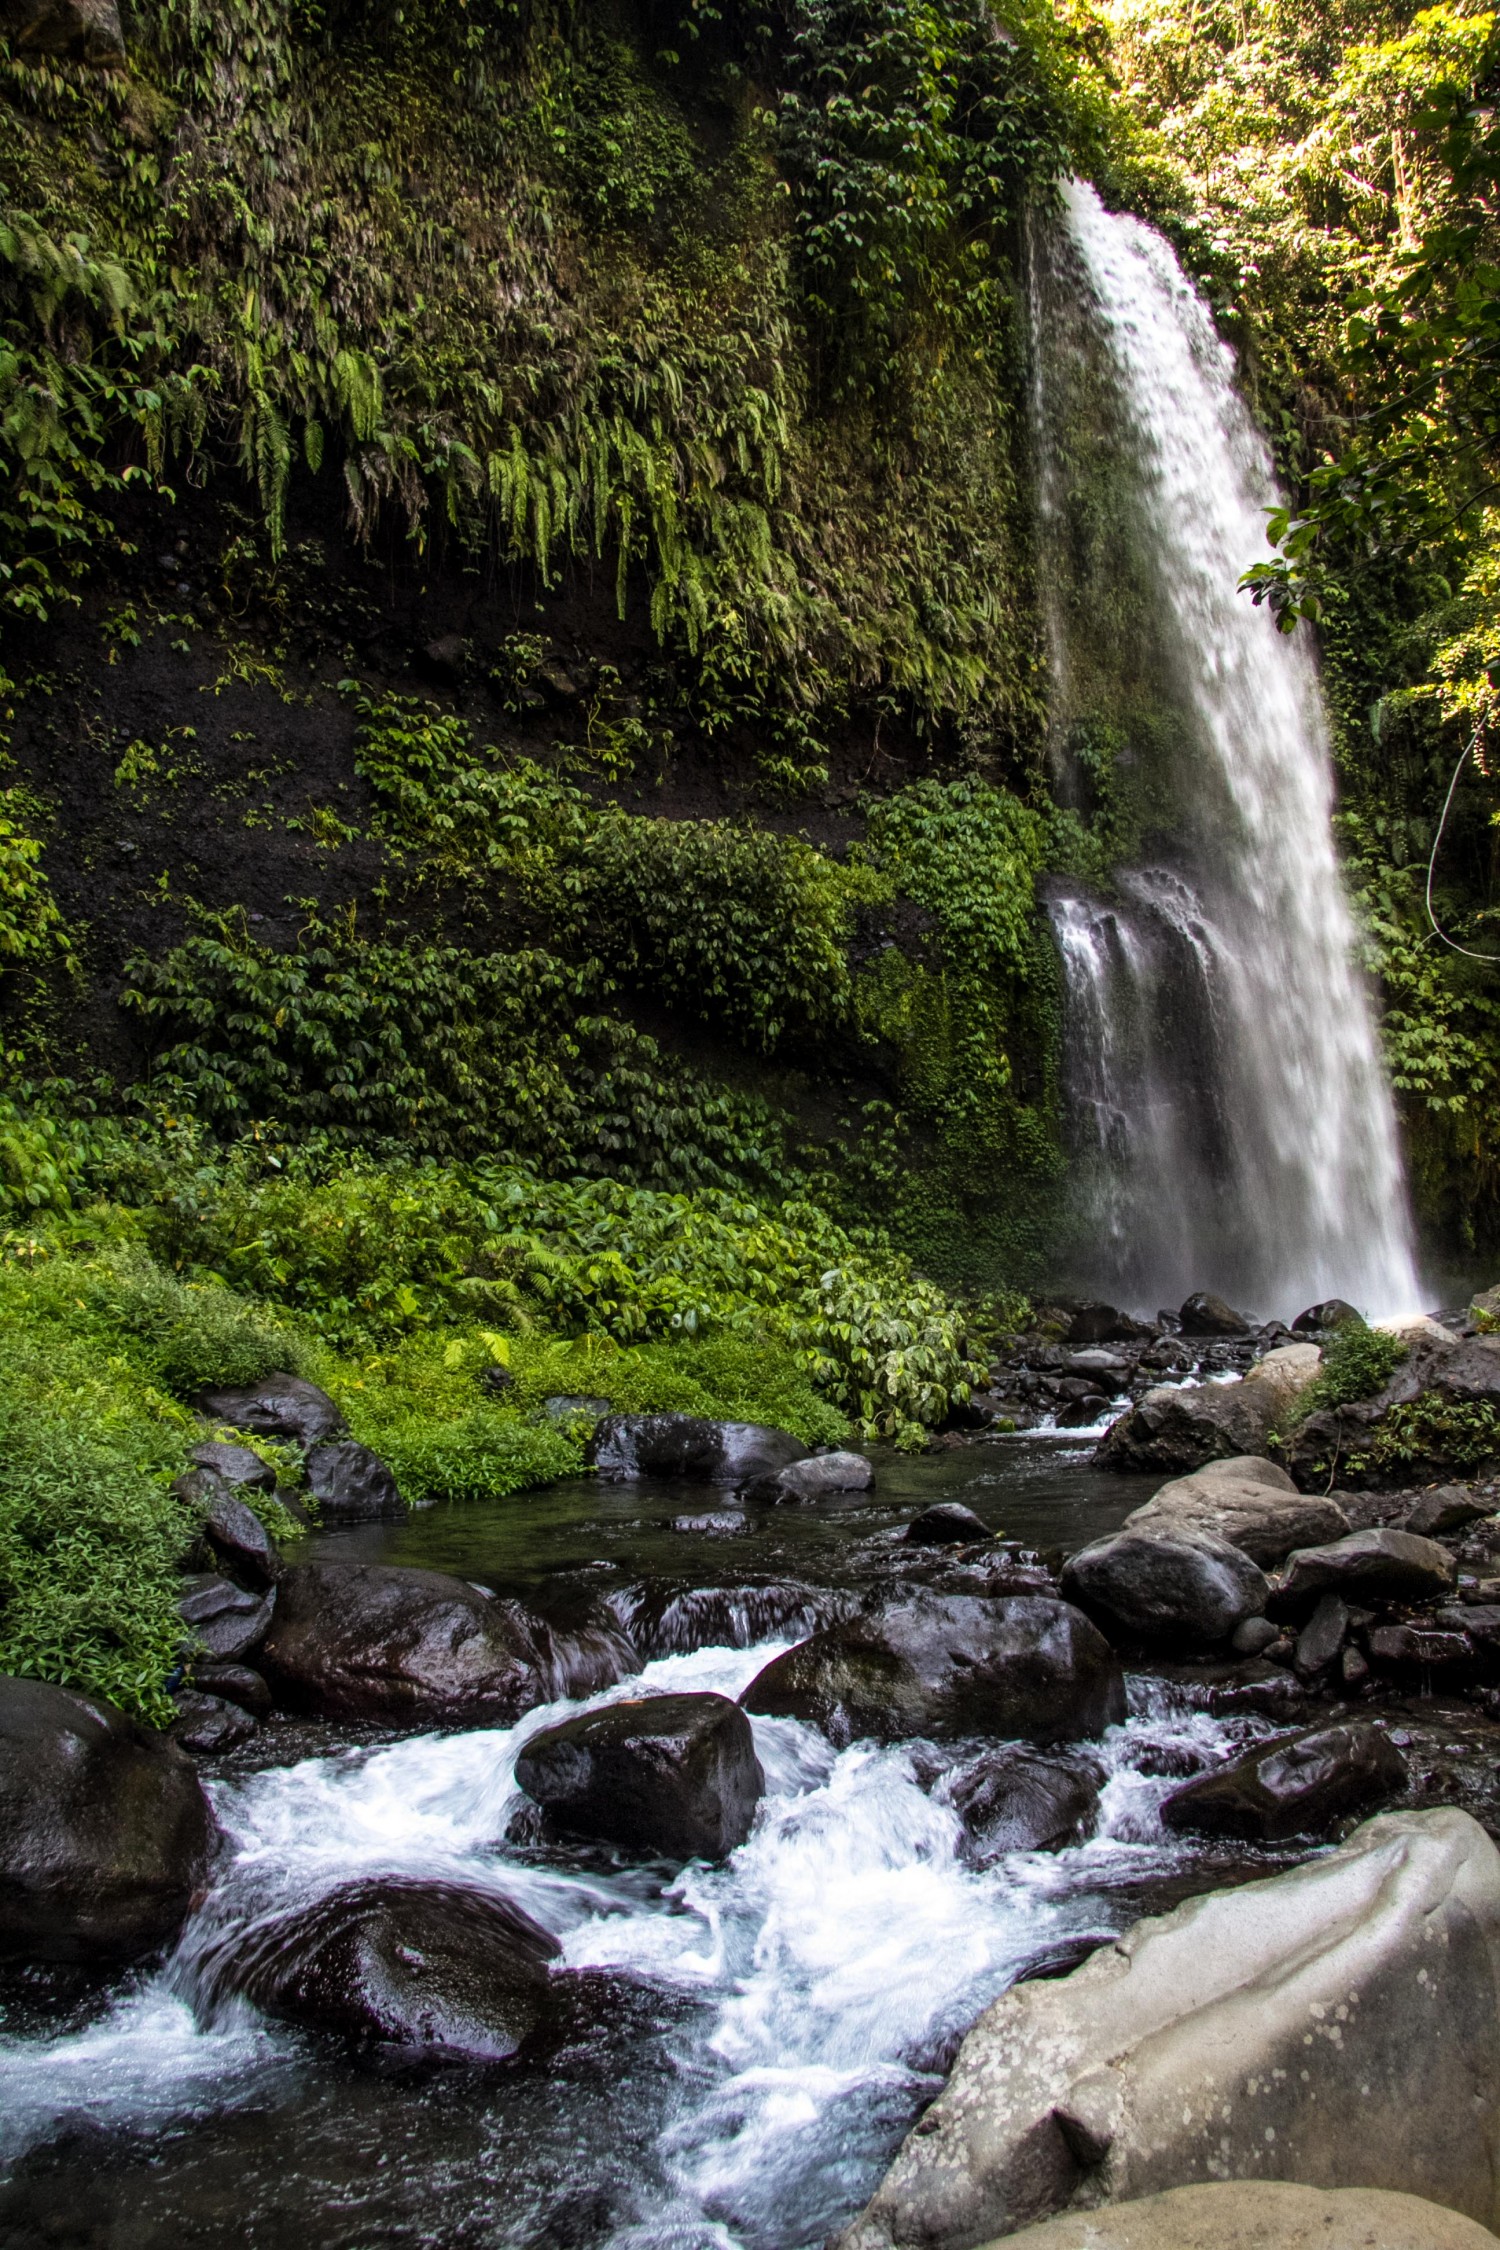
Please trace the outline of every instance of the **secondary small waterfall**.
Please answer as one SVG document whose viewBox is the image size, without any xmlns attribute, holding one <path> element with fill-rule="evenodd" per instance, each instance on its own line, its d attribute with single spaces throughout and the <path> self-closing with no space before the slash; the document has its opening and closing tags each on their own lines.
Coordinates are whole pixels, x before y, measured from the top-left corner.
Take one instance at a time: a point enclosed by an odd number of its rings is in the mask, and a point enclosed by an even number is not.
<svg viewBox="0 0 1500 2250">
<path fill-rule="evenodd" d="M 1413 1309 L 1418 1293 L 1392 1107 L 1332 841 L 1330 755 L 1316 669 L 1304 629 L 1284 637 L 1236 586 L 1244 567 L 1267 552 L 1263 512 L 1276 498 L 1269 453 L 1235 385 L 1233 357 L 1163 237 L 1070 183 L 1059 222 L 1035 233 L 1033 282 L 1039 484 L 1059 787 L 1087 809 L 1109 802 L 1125 860 L 1108 888 L 1060 883 L 1050 903 L 1066 981 L 1065 1087 L 1083 1196 L 1076 1261 L 1078 1278 L 1150 1310 L 1208 1286 L 1269 1317 L 1337 1293 L 1375 1316 Z"/>
</svg>

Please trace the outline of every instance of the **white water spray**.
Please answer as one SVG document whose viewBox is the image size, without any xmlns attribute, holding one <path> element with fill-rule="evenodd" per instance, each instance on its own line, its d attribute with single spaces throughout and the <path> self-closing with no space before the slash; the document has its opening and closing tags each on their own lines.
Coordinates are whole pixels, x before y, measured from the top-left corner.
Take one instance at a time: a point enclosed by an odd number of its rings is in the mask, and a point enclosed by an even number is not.
<svg viewBox="0 0 1500 2250">
<path fill-rule="evenodd" d="M 1076 890 L 1053 905 L 1069 998 L 1068 1091 L 1084 1169 L 1093 1179 L 1092 1237 L 1081 1252 L 1092 1282 L 1128 1293 L 1147 1311 L 1206 1285 L 1270 1316 L 1340 1294 L 1374 1317 L 1413 1310 L 1418 1294 L 1392 1108 L 1332 842 L 1329 746 L 1314 662 L 1303 631 L 1287 637 L 1236 586 L 1243 570 L 1268 554 L 1264 516 L 1276 495 L 1268 452 L 1233 381 L 1233 358 L 1163 238 L 1133 218 L 1108 213 L 1091 187 L 1069 185 L 1049 297 L 1065 307 L 1059 328 L 1039 296 L 1037 344 L 1044 536 L 1066 504 L 1067 470 L 1050 449 L 1045 394 L 1050 368 L 1082 320 L 1099 352 L 1166 668 L 1191 749 L 1174 776 L 1171 864 L 1138 869 L 1108 902 Z M 1064 692 L 1068 632 L 1053 614 L 1054 693 Z"/>
</svg>

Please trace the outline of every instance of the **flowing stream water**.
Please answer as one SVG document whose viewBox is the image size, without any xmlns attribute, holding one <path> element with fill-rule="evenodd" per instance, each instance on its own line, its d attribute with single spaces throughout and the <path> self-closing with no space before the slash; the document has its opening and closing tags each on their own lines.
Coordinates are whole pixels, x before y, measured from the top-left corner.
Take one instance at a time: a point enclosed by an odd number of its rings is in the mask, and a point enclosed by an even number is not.
<svg viewBox="0 0 1500 2250">
<path fill-rule="evenodd" d="M 1064 781 L 1097 779 L 1103 764 L 1135 790 L 1132 858 L 1108 893 L 1060 884 L 1051 905 L 1067 991 L 1066 1088 L 1085 1188 L 1080 1275 L 1148 1311 L 1208 1286 L 1269 1317 L 1340 1294 L 1374 1317 L 1415 1310 L 1418 1295 L 1393 1112 L 1333 844 L 1328 733 L 1306 627 L 1288 637 L 1236 587 L 1242 571 L 1268 553 L 1264 512 L 1277 498 L 1268 450 L 1236 386 L 1233 357 L 1164 238 L 1135 219 L 1107 212 L 1092 187 L 1070 183 L 1057 223 L 1036 233 L 1033 262 L 1039 480 L 1056 726 Z"/>
<path fill-rule="evenodd" d="M 532 1711 L 515 1727 L 357 1740 L 336 1727 L 273 1726 L 215 1771 L 211 1786 L 228 1842 L 213 1884 L 166 1962 L 97 1987 L 12 1980 L 0 2033 L 0 2239 L 9 2244 L 338 2250 L 421 2242 L 560 2250 L 812 2250 L 856 2211 L 982 2006 L 1010 1983 L 1227 1872 L 1159 1825 L 1160 1798 L 1259 1722 L 1197 1715 L 1158 1682 L 1136 1681 L 1128 1723 L 1085 1750 L 1102 1784 L 1095 1834 L 1075 1848 L 970 1866 L 941 1780 L 951 1746 L 834 1747 L 801 1723 L 753 1722 L 768 1789 L 750 1839 L 723 1866 L 632 1864 L 605 1851 L 551 1851 L 509 1840 L 519 1744 L 574 1705 Z M 744 1517 L 724 1535 L 673 1531 L 683 1488 L 570 1486 L 504 1507 L 440 1507 L 400 1527 L 324 1535 L 321 1556 L 441 1564 L 548 1608 L 607 1597 L 621 1616 L 646 1603 L 675 1647 L 604 1696 L 690 1687 L 735 1694 L 807 1624 L 766 1631 L 793 1584 L 813 1606 L 954 1563 L 899 1541 L 914 1507 L 946 1490 L 1000 1525 L 1071 1544 L 1113 1526 L 1141 1496 L 1141 1480 L 1103 1477 L 1054 1445 L 1021 1442 L 887 1468 L 875 1500 Z M 220 1994 L 206 1969 L 225 1933 L 375 1873 L 461 1882 L 513 1898 L 560 1939 L 567 1968 L 606 1971 L 547 2064 L 417 2066 L 276 2025 Z"/>
</svg>

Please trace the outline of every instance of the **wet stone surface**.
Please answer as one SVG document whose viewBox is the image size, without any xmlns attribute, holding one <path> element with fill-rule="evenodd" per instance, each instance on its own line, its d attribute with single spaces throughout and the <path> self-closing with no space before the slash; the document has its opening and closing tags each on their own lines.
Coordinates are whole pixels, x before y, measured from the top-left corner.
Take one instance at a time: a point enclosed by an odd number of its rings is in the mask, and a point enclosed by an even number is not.
<svg viewBox="0 0 1500 2250">
<path fill-rule="evenodd" d="M 549 1835 L 527 1812 L 514 1772 L 528 1739 L 626 1697 L 739 1697 L 785 1649 L 872 1607 L 1056 1595 L 1063 1556 L 1115 1532 L 1161 1481 L 1097 1473 L 1090 1445 L 985 1433 L 915 1461 L 877 1455 L 874 1487 L 792 1506 L 742 1508 L 680 1480 L 560 1487 L 502 1508 L 448 1507 L 314 1535 L 287 1561 L 444 1572 L 489 1604 L 522 1604 L 557 1648 L 626 1650 L 633 1669 L 543 1683 L 553 1701 L 476 1718 L 264 1714 L 250 1739 L 197 1759 L 228 1841 L 175 1946 L 130 1972 L 13 1963 L 0 1972 L 0 2244 L 314 2250 L 430 2241 L 437 2208 L 445 2244 L 563 2250 L 802 2250 L 836 2232 L 860 2206 L 982 2007 L 1015 1980 L 1062 1975 L 1135 1919 L 1295 1863 L 1307 1844 L 1170 1833 L 1160 1816 L 1167 1797 L 1275 1736 L 1332 1724 L 1371 1726 L 1400 1753 L 1409 1804 L 1458 1803 L 1500 1829 L 1499 1662 L 1452 1694 L 1370 1662 L 1365 1690 L 1344 1696 L 1338 1662 L 1302 1679 L 1285 1634 L 1267 1654 L 1131 1653 L 1127 1718 L 1085 1744 L 1017 1745 L 989 1736 L 839 1743 L 798 1718 L 748 1714 L 765 1787 L 746 1841 L 719 1864 L 652 1858 L 604 1835 Z M 447 1974 L 399 1912 L 411 1886 L 458 1885 L 547 1933 L 546 2004 L 508 2059 L 466 2057 L 423 2015 Z M 418 1997 L 357 2035 L 290 1995 L 263 2014 L 227 1992 L 215 1965 L 248 1952 L 280 1995 L 297 1964 L 276 1931 L 320 1930 L 321 1903 L 358 1884 L 383 1885 L 377 1960 L 348 1941 L 337 1971 L 359 1993 L 377 1973 Z M 1362 1612 L 1349 1602 L 1344 1655 L 1384 1628 L 1454 1632 L 1434 1608 Z M 913 1519 L 941 1504 L 973 1511 L 952 1544 L 907 1540 Z M 1488 1646 L 1476 1572 L 1464 1563 L 1452 1607 L 1473 1610 L 1472 1647 Z M 1131 1361 L 1174 1341 L 1129 1336 L 1100 1346 Z M 1442 1533 L 1454 1552 L 1483 1525 Z"/>
</svg>

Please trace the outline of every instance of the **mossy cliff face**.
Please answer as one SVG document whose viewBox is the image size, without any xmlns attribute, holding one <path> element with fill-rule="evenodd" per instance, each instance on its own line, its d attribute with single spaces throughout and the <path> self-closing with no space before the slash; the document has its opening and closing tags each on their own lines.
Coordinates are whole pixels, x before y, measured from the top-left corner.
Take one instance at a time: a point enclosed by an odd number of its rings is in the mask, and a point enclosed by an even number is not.
<svg viewBox="0 0 1500 2250">
<path fill-rule="evenodd" d="M 328 5 L 139 6 L 126 18 L 124 64 L 16 47 L 0 68 L 0 416 L 9 759 L 0 846 L 7 1039 L 17 1075 L 197 1118 L 227 1137 L 251 1128 L 460 1158 L 508 1149 L 558 1172 L 616 1172 L 654 1184 L 814 1185 L 846 1213 L 878 1217 L 953 1279 L 1020 1277 L 1044 1248 L 1057 1167 L 1055 968 L 1035 910 L 1035 877 L 1081 838 L 1050 806 L 1040 748 L 1042 661 L 1031 573 L 1019 264 L 1024 205 L 1098 141 L 1104 111 L 1090 54 L 1048 11 L 886 0 L 725 10 Z"/>
</svg>

